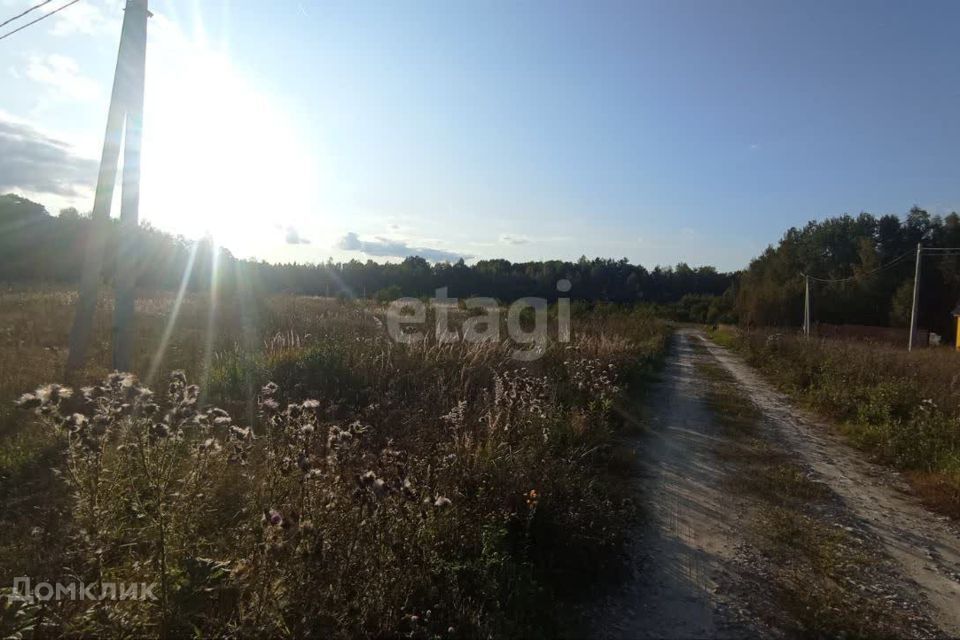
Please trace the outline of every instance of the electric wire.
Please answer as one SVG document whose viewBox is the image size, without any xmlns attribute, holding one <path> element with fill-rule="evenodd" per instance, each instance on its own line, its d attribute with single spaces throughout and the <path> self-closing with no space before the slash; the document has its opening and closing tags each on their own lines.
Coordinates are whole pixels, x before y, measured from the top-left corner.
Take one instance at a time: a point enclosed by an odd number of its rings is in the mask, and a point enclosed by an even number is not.
<svg viewBox="0 0 960 640">
<path fill-rule="evenodd" d="M 71 1 L 60 7 L 4 34 L 0 35 L 0 41 L 24 29 L 56 14 L 74 4 L 80 1 L 78 0 L 71 0 Z M 32 8 L 26 12 L 28 12 L 34 8 L 41 6 L 47 2 L 45 2 Z M 12 20 L 13 20 L 20 16 L 15 16 Z"/>
<path fill-rule="evenodd" d="M 889 268 L 898 264 L 906 258 L 916 253 L 916 250 L 910 250 L 887 263 L 867 272 L 842 278 L 822 278 L 805 274 L 801 274 L 813 281 L 827 283 L 839 283 L 846 282 L 869 276 Z"/>
<path fill-rule="evenodd" d="M 12 22 L 49 3 L 53 0 L 44 0 L 37 4 L 32 6 L 24 11 L 0 23 L 0 27 L 3 27 Z"/>
</svg>

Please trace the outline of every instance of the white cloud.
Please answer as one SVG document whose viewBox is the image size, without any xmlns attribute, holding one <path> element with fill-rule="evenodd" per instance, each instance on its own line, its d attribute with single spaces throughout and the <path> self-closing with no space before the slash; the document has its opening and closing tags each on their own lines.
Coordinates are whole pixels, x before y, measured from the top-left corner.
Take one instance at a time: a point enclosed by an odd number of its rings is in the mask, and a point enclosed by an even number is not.
<svg viewBox="0 0 960 640">
<path fill-rule="evenodd" d="M 500 243 L 505 244 L 516 245 L 520 245 L 527 244 L 531 241 L 527 237 L 518 235 L 501 234 L 499 238 Z"/>
<path fill-rule="evenodd" d="M 303 237 L 296 228 L 292 226 L 288 226 L 285 231 L 285 242 L 292 245 L 305 244 L 310 244 L 310 240 Z"/>
<path fill-rule="evenodd" d="M 76 102 L 74 101 L 90 102 L 99 99 L 102 89 L 98 82 L 80 72 L 79 64 L 70 57 L 58 54 L 50 54 L 45 56 L 30 55 L 25 71 L 26 77 L 51 89 L 49 97 L 64 101 Z"/>
<path fill-rule="evenodd" d="M 49 33 L 56 36 L 66 36 L 75 34 L 94 35 L 100 35 L 110 33 L 119 33 L 122 16 L 121 6 L 119 0 L 102 0 L 98 2 L 79 2 L 56 14 L 50 19 L 52 26 Z M 47 4 L 43 10 L 49 12 L 58 7 Z"/>
<path fill-rule="evenodd" d="M 358 251 L 374 257 L 392 257 L 403 258 L 413 256 L 418 256 L 432 262 L 455 262 L 461 259 L 471 259 L 472 256 L 437 248 L 412 246 L 405 241 L 378 237 L 372 240 L 361 240 L 356 232 L 349 232 L 338 241 L 337 248 L 346 251 Z"/>
</svg>

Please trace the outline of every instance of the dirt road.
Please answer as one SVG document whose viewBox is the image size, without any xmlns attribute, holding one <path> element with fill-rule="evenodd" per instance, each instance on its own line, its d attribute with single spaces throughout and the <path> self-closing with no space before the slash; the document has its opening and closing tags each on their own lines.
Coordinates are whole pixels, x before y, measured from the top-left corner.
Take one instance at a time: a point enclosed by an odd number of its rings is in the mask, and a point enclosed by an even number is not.
<svg viewBox="0 0 960 640">
<path fill-rule="evenodd" d="M 660 380 L 647 392 L 642 421 L 650 427 L 634 444 L 638 455 L 635 484 L 649 510 L 632 548 L 633 580 L 604 604 L 596 625 L 597 638 L 664 638 L 823 635 L 882 635 L 924 637 L 960 637 L 960 538 L 954 525 L 920 508 L 894 472 L 869 464 L 832 434 L 830 427 L 794 407 L 733 354 L 690 330 L 678 331 Z"/>
<path fill-rule="evenodd" d="M 649 507 L 645 528 L 633 539 L 634 578 L 624 591 L 607 602 L 599 624 L 598 638 L 645 638 L 740 637 L 747 630 L 725 613 L 723 602 L 717 596 L 717 579 L 735 559 L 739 508 L 736 500 L 721 487 L 722 472 L 712 450 L 722 435 L 704 400 L 705 385 L 695 368 L 695 355 L 685 334 L 678 337 L 659 381 L 647 392 L 650 402 L 644 417 L 651 427 L 636 444 L 638 459 L 637 490 Z"/>
</svg>

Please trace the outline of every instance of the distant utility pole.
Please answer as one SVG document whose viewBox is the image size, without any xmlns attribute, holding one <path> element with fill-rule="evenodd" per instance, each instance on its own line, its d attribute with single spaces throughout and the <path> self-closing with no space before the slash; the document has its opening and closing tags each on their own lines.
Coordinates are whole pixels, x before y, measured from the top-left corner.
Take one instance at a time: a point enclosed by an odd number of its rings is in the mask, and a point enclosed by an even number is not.
<svg viewBox="0 0 960 640">
<path fill-rule="evenodd" d="M 810 314 L 810 276 L 804 273 L 805 289 L 804 312 L 803 330 L 805 337 L 810 337 L 810 332 L 811 319 Z"/>
<path fill-rule="evenodd" d="M 87 239 L 78 302 L 70 339 L 66 373 L 69 377 L 83 366 L 92 330 L 104 251 L 106 244 L 121 142 L 125 144 L 122 182 L 120 238 L 118 243 L 115 282 L 116 295 L 113 334 L 113 368 L 129 372 L 132 365 L 135 290 L 136 239 L 139 220 L 139 198 L 140 164 L 147 25 L 149 0 L 127 0 L 124 17 L 89 234 Z"/>
<path fill-rule="evenodd" d="M 923 247 L 922 243 L 918 243 L 917 250 L 911 317 L 910 333 L 908 346 L 908 350 L 912 351 L 917 335 L 919 291 L 921 274 L 921 258 L 924 256 L 936 257 L 955 256 L 960 256 L 960 247 Z"/>
<path fill-rule="evenodd" d="M 921 268 L 921 259 L 923 248 L 922 243 L 918 243 L 917 247 L 916 258 L 915 274 L 913 292 L 911 317 L 909 338 L 908 347 L 908 351 L 912 351 L 914 344 L 916 334 L 918 306 L 919 291 Z"/>
</svg>

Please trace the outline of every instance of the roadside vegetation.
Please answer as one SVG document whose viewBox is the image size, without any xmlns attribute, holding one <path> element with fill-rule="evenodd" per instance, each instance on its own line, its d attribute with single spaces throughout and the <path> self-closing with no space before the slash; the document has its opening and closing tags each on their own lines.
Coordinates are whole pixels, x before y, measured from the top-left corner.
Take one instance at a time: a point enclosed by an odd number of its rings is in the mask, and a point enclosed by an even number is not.
<svg viewBox="0 0 960 640">
<path fill-rule="evenodd" d="M 834 340 L 805 339 L 799 336 L 760 332 L 728 333 L 713 331 L 712 335 L 719 343 L 737 348 L 749 362 L 782 389 L 833 421 L 854 445 L 870 453 L 875 459 L 901 469 L 930 507 L 954 517 L 960 516 L 960 354 L 948 349 L 919 350 L 911 353 L 882 345 Z"/>
<path fill-rule="evenodd" d="M 746 501 L 745 544 L 741 551 L 742 576 L 731 588 L 739 592 L 752 611 L 767 627 L 783 631 L 788 637 L 925 637 L 935 632 L 921 613 L 907 606 L 902 595 L 884 590 L 884 564 L 872 547 L 878 544 L 845 512 L 838 497 L 808 469 L 796 462 L 794 453 L 783 448 L 767 431 L 761 411 L 746 397 L 729 374 L 715 362 L 701 361 L 699 370 L 709 382 L 706 401 L 728 437 L 716 452 L 726 471 L 729 493 Z"/>
<path fill-rule="evenodd" d="M 548 342 L 540 359 L 522 364 L 507 357 L 513 346 L 499 342 L 396 345 L 384 333 L 383 307 L 366 302 L 280 296 L 255 301 L 187 295 L 158 370 L 150 369 L 174 304 L 173 295 L 160 295 L 139 301 L 137 377 L 107 370 L 109 307 L 101 305 L 92 364 L 74 389 L 49 384 L 60 380 L 73 296 L 64 292 L 33 290 L 0 294 L 0 497 L 3 501 L 0 578 L 7 589 L 18 575 L 40 582 L 155 583 L 156 601 L 72 600 L 19 603 L 2 598 L 3 635 L 170 636 L 201 635 L 359 637 L 554 637 L 578 633 L 573 604 L 620 571 L 622 548 L 636 509 L 617 478 L 617 407 L 629 382 L 655 363 L 665 346 L 666 328 L 648 312 L 599 307 L 574 316 L 572 343 Z"/>
</svg>

